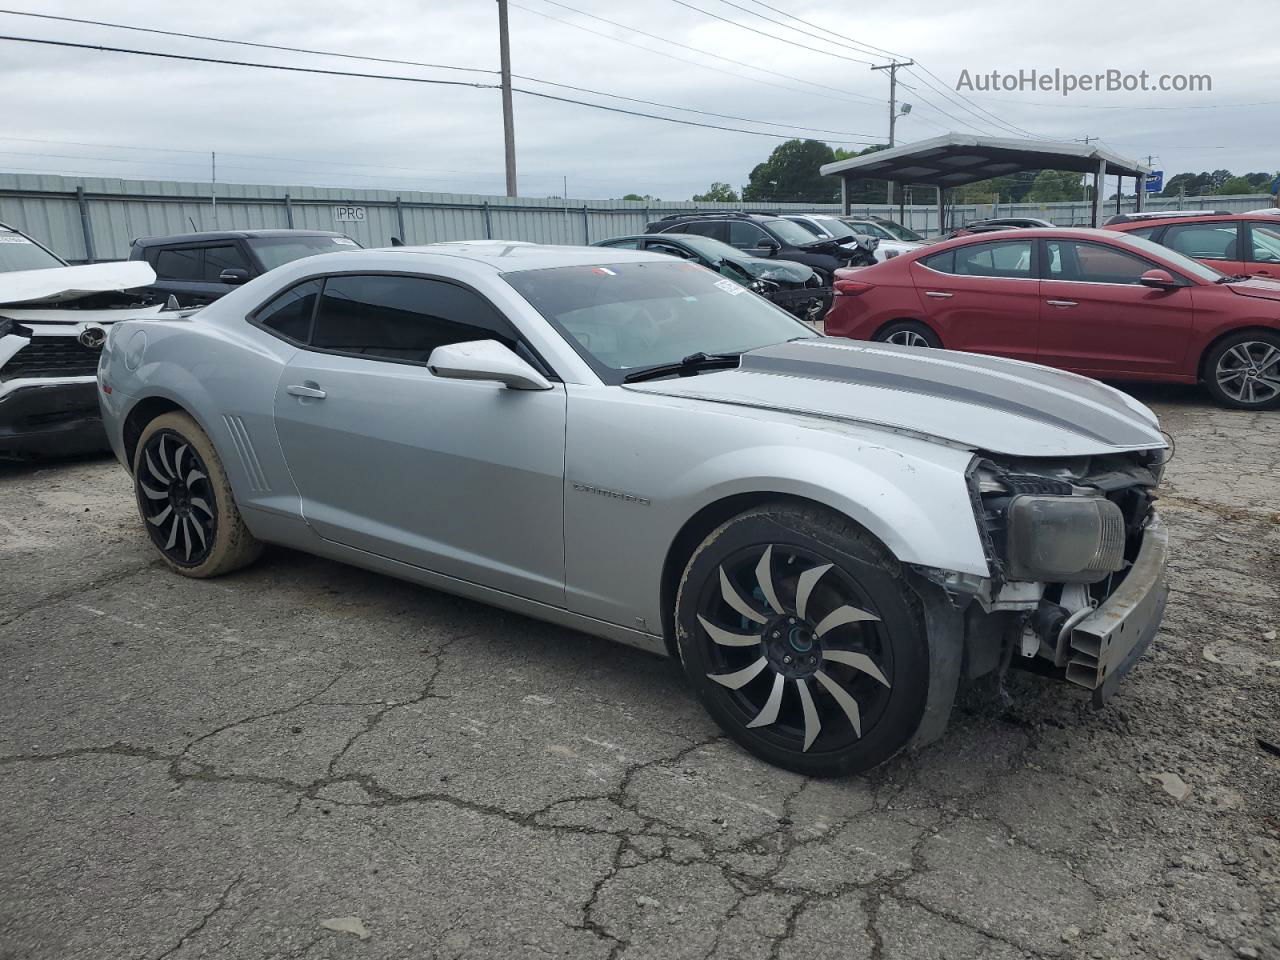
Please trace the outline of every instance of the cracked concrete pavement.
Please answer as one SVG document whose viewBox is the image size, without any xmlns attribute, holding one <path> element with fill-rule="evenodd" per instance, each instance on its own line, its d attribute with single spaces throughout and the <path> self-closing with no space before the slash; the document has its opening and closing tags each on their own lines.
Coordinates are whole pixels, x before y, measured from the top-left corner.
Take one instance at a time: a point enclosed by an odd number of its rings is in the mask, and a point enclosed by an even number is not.
<svg viewBox="0 0 1280 960">
<path fill-rule="evenodd" d="M 1071 688 L 1015 672 L 1004 700 L 985 689 L 966 694 L 944 742 L 856 779 L 817 782 L 762 765 L 724 739 L 686 691 L 677 666 L 622 647 L 344 566 L 277 549 L 252 568 L 216 581 L 187 581 L 161 568 L 139 527 L 125 475 L 110 459 L 0 468 L 0 959 L 505 957 L 875 958 L 879 960 L 1050 957 L 1280 958 L 1280 759 L 1259 748 L 1257 737 L 1280 742 L 1280 415 L 1217 411 L 1192 390 L 1144 389 L 1178 443 L 1161 502 L 1173 534 L 1172 594 L 1164 629 L 1111 706 L 1094 713 Z M 1176 772 L 1192 790 L 1178 802 L 1149 777 Z M 320 925 L 341 917 L 360 918 L 365 937 Z"/>
</svg>

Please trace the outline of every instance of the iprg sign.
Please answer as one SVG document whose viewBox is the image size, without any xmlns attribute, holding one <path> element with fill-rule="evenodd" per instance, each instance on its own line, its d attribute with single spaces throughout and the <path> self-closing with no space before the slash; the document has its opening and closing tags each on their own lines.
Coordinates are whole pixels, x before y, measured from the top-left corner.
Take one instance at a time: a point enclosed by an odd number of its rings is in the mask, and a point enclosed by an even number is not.
<svg viewBox="0 0 1280 960">
<path fill-rule="evenodd" d="M 364 206 L 344 205 L 338 205 L 333 208 L 335 222 L 366 222 L 366 209 Z"/>
</svg>

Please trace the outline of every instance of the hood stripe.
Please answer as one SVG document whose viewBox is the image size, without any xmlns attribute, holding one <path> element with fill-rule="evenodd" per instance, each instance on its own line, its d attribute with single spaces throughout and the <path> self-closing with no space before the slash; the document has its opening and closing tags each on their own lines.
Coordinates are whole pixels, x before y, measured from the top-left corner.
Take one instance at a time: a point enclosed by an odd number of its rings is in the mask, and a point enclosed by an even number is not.
<svg viewBox="0 0 1280 960">
<path fill-rule="evenodd" d="M 830 362 L 812 357 L 813 348 L 797 343 L 749 352 L 743 356 L 740 371 L 834 381 L 905 392 L 962 402 L 1004 412 L 1061 429 L 1112 446 L 1148 446 L 1153 442 L 1149 432 L 1125 410 L 1104 409 L 1029 378 L 1009 379 L 964 366 L 921 363 L 921 356 L 893 351 L 870 353 L 860 350 L 839 351 L 848 354 L 850 363 Z M 1003 374 L 1017 376 L 1023 371 L 1012 365 Z"/>
</svg>

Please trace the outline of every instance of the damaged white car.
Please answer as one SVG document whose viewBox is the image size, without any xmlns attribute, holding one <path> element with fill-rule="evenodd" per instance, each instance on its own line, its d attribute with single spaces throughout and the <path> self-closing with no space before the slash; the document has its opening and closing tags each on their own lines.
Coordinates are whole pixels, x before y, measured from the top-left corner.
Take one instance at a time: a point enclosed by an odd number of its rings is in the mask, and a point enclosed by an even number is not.
<svg viewBox="0 0 1280 960">
<path fill-rule="evenodd" d="M 127 291 L 155 282 L 154 270 L 143 261 L 72 266 L 32 238 L 0 222 L 0 460 L 71 455 L 107 449 L 107 441 L 101 423 L 95 380 L 100 351 L 110 325 L 122 320 L 161 315 L 163 306 L 146 306 L 141 296 Z"/>
</svg>

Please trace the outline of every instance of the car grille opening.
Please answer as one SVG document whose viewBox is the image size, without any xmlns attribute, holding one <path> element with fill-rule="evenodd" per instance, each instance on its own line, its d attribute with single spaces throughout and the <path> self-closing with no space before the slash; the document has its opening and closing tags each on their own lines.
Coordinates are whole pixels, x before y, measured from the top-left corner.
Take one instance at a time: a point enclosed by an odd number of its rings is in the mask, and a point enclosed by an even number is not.
<svg viewBox="0 0 1280 960">
<path fill-rule="evenodd" d="M 22 378 L 38 378 L 92 376 L 96 375 L 100 354 L 99 350 L 85 347 L 74 337 L 37 337 L 16 352 L 0 370 L 0 382 Z"/>
</svg>

